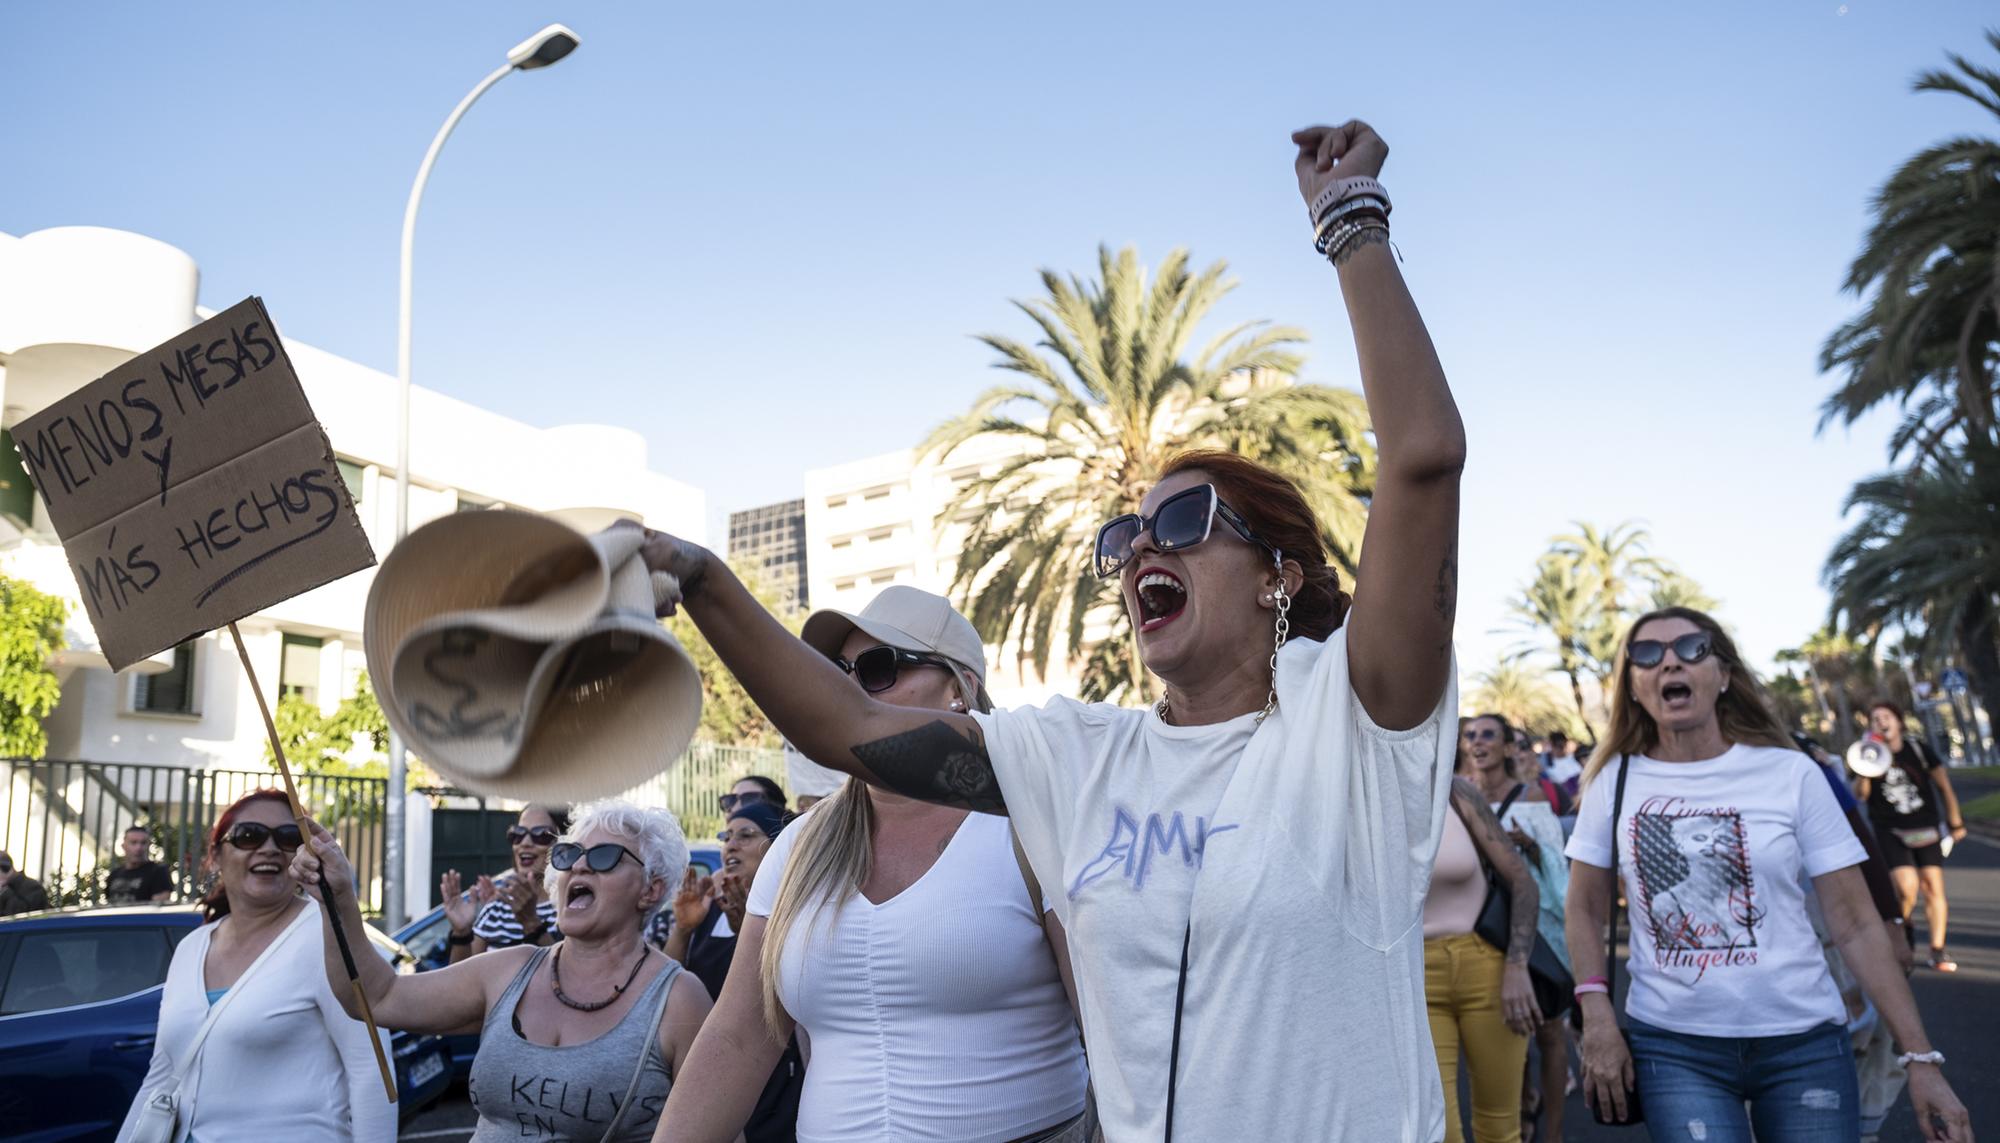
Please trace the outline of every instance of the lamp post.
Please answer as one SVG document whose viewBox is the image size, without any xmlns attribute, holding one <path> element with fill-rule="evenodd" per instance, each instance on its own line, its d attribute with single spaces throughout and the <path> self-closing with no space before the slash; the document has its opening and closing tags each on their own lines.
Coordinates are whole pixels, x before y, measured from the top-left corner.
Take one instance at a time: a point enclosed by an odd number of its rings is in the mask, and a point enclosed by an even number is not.
<svg viewBox="0 0 2000 1143">
<path fill-rule="evenodd" d="M 407 202 L 401 238 L 398 344 L 398 404 L 395 490 L 395 540 L 399 543 L 408 535 L 409 525 L 412 287 L 414 232 L 421 199 L 433 167 L 448 137 L 475 101 L 510 72 L 540 69 L 562 60 L 578 46 L 578 37 L 562 24 L 551 24 L 508 51 L 505 63 L 481 80 L 454 108 L 433 139 L 421 163 Z M 406 783 L 406 755 L 401 736 L 391 727 L 384 853 L 385 867 L 384 918 L 388 928 L 400 927 L 406 919 L 404 853 L 404 787 Z"/>
</svg>

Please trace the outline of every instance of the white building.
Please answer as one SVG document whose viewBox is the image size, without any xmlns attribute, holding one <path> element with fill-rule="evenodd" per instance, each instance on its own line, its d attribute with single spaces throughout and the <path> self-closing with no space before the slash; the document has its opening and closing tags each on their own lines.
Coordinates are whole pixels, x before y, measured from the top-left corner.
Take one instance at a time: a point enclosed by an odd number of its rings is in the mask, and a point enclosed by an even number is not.
<svg viewBox="0 0 2000 1143">
<path fill-rule="evenodd" d="M 940 520 L 954 493 L 982 475 L 991 475 L 1005 462 L 1023 455 L 1023 443 L 1017 438 L 982 436 L 965 443 L 941 462 L 935 458 L 919 461 L 914 450 L 904 450 L 805 472 L 804 485 L 808 582 L 813 607 L 857 612 L 889 584 L 907 584 L 960 599 L 950 590 L 969 529 L 969 520 L 986 509 L 967 510 L 954 519 Z M 1037 704 L 1056 694 L 1077 695 L 1079 679 L 1059 654 L 1051 660 L 1047 676 L 1038 675 L 1012 639 L 1005 646 L 988 648 L 988 689 L 1000 707 Z M 1085 633 L 1088 642 L 1105 634 L 1095 625 Z"/>
<path fill-rule="evenodd" d="M 50 758 L 262 770 L 265 737 L 256 707 L 226 635 L 201 637 L 146 666 L 163 673 L 109 672 L 60 545 L 8 439 L 0 440 L 0 570 L 72 601 L 68 651 L 59 656 L 62 702 L 46 721 Z M 187 253 L 129 232 L 79 226 L 0 238 L 0 430 L 212 314 L 196 305 L 198 269 Z M 453 512 L 507 506 L 552 513 L 588 531 L 626 515 L 681 536 L 703 539 L 707 509 L 702 491 L 649 469 L 646 442 L 631 430 L 605 425 L 532 426 L 421 387 L 412 394 L 410 527 Z M 397 379 L 289 338 L 285 344 L 337 458 L 379 560 L 393 541 Z M 361 641 L 363 608 L 373 569 L 331 583 L 240 621 L 265 690 L 302 693 L 330 712 L 353 689 L 365 665 Z M 282 331 L 283 303 L 271 304 Z"/>
</svg>

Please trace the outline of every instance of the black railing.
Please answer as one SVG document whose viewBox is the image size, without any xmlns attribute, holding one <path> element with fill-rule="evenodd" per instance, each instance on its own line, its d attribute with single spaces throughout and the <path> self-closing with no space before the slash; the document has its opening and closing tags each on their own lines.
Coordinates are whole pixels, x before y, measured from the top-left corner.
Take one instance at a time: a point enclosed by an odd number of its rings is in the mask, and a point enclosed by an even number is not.
<svg viewBox="0 0 2000 1143">
<path fill-rule="evenodd" d="M 171 869 L 176 900 L 194 900 L 206 889 L 208 874 L 202 865 L 207 832 L 223 810 L 243 795 L 260 788 L 282 788 L 282 778 L 270 771 L 200 770 L 171 766 L 77 761 L 0 759 L 0 848 L 11 854 L 16 867 L 44 884 L 54 905 L 102 905 L 108 874 L 122 863 L 121 841 L 127 828 L 141 824 L 153 833 L 155 857 Z M 356 867 L 364 912 L 380 911 L 385 782 L 379 779 L 303 774 L 296 781 L 308 812 L 337 835 Z"/>
</svg>

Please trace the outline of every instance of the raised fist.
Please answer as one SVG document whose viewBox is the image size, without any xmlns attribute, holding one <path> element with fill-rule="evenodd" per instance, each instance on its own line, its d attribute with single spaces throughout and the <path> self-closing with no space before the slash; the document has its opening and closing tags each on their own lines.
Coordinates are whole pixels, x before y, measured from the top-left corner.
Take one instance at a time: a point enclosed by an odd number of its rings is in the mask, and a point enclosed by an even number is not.
<svg viewBox="0 0 2000 1143">
<path fill-rule="evenodd" d="M 1388 146 L 1372 128 L 1359 120 L 1351 120 L 1337 127 L 1313 126 L 1293 133 L 1291 139 L 1298 147 L 1295 168 L 1302 197 L 1309 205 L 1326 185 L 1340 179 L 1359 177 L 1379 178 L 1388 154 Z"/>
</svg>

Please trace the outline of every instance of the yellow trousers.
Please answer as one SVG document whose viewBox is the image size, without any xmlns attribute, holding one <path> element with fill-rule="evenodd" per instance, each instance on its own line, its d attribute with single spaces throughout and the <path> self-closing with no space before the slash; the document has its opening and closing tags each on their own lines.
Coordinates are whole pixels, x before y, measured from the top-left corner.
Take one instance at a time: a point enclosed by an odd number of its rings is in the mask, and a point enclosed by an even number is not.
<svg viewBox="0 0 2000 1143">
<path fill-rule="evenodd" d="M 1461 1051 L 1467 1061 L 1471 1084 L 1473 1137 L 1477 1143 L 1519 1143 L 1523 1075 L 1529 1039 L 1512 1031 L 1505 1023 L 1500 998 L 1505 956 L 1474 934 L 1429 939 L 1424 943 L 1427 1011 L 1445 1097 L 1447 1143 L 1465 1143 L 1458 1103 L 1458 1070 Z"/>
</svg>

